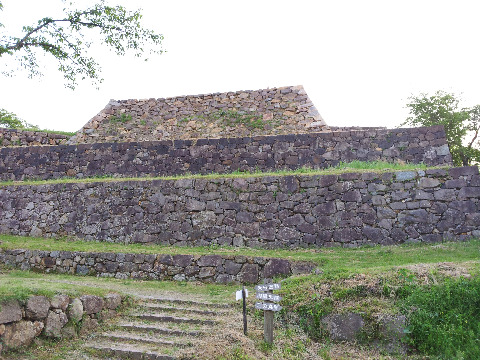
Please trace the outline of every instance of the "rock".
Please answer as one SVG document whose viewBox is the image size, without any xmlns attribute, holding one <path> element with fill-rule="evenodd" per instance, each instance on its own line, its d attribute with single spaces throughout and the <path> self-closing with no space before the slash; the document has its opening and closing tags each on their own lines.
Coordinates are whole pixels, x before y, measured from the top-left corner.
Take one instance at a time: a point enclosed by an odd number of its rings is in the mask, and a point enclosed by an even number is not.
<svg viewBox="0 0 480 360">
<path fill-rule="evenodd" d="M 238 280 L 242 283 L 249 283 L 253 284 L 258 282 L 258 265 L 254 264 L 248 264 L 248 263 L 243 265 L 242 269 L 239 273 L 238 276 Z"/>
<path fill-rule="evenodd" d="M 316 264 L 304 261 L 298 261 L 291 263 L 291 271 L 293 275 L 302 274 L 310 274 L 315 270 L 316 266 Z"/>
<path fill-rule="evenodd" d="M 22 310 L 18 301 L 14 300 L 10 301 L 0 303 L 0 324 L 14 322 L 18 321 L 22 319 Z"/>
<path fill-rule="evenodd" d="M 398 181 L 406 181 L 411 180 L 416 178 L 417 174 L 415 171 L 400 171 L 402 172 L 398 172 L 395 174 L 397 182 Z"/>
<path fill-rule="evenodd" d="M 201 257 L 200 258 L 197 263 L 199 267 L 207 266 L 211 267 L 214 266 L 218 266 L 222 264 L 222 257 L 219 255 L 205 255 Z"/>
<path fill-rule="evenodd" d="M 48 314 L 50 306 L 49 300 L 44 296 L 33 296 L 28 299 L 25 308 L 25 313 L 27 318 L 31 320 L 42 320 L 46 318 Z"/>
<path fill-rule="evenodd" d="M 396 354 L 394 353 L 406 354 L 406 344 L 402 340 L 405 336 L 404 331 L 406 327 L 406 318 L 404 315 L 394 316 L 386 315 L 378 319 L 378 327 L 382 342 L 380 348 L 386 352 Z"/>
<path fill-rule="evenodd" d="M 430 188 L 437 187 L 440 183 L 440 181 L 436 179 L 432 178 L 421 178 L 419 182 L 419 187 L 422 188 Z"/>
<path fill-rule="evenodd" d="M 122 300 L 122 298 L 119 294 L 111 293 L 112 294 L 107 294 L 104 298 L 104 302 L 105 308 L 113 310 L 117 309 L 121 304 Z"/>
<path fill-rule="evenodd" d="M 84 318 L 81 325 L 82 325 L 80 331 L 80 336 L 82 336 L 86 335 L 90 333 L 97 328 L 99 324 L 97 319 L 94 319 L 88 316 Z"/>
<path fill-rule="evenodd" d="M 77 298 L 75 298 L 71 303 L 68 308 L 67 315 L 68 313 L 68 318 L 76 322 L 81 321 L 84 313 L 84 311 L 83 304 L 81 300 Z"/>
<path fill-rule="evenodd" d="M 54 309 L 60 309 L 65 312 L 69 304 L 70 300 L 69 296 L 65 295 L 56 295 L 52 298 L 51 303 L 51 307 Z"/>
<path fill-rule="evenodd" d="M 20 321 L 6 326 L 4 334 L 2 336 L 2 340 L 6 348 L 11 349 L 17 349 L 23 347 L 29 346 L 35 337 L 40 334 L 44 326 L 43 322 L 34 321 L 36 322 L 26 321 Z"/>
<path fill-rule="evenodd" d="M 100 312 L 103 308 L 104 304 L 104 300 L 101 297 L 92 295 L 84 295 L 80 297 L 80 299 L 83 305 L 83 309 L 86 314 L 94 314 Z"/>
<path fill-rule="evenodd" d="M 62 338 L 73 339 L 77 337 L 77 331 L 74 325 L 72 324 L 68 324 L 68 323 L 61 329 L 60 333 Z"/>
<path fill-rule="evenodd" d="M 263 273 L 264 278 L 272 278 L 279 275 L 289 275 L 291 270 L 289 261 L 284 259 L 272 259 L 265 265 Z"/>
<path fill-rule="evenodd" d="M 359 333 L 362 329 L 364 325 L 363 319 L 360 315 L 352 313 L 348 313 L 346 314 L 333 314 L 325 316 L 321 321 L 328 331 L 331 339 L 341 341 L 355 341 Z"/>
<path fill-rule="evenodd" d="M 174 255 L 173 258 L 173 265 L 180 267 L 185 267 L 191 265 L 191 264 L 193 260 L 193 256 L 191 255 Z"/>
<path fill-rule="evenodd" d="M 53 311 L 49 311 L 45 324 L 44 334 L 48 337 L 61 338 L 61 329 L 65 326 L 68 321 L 67 315 L 59 309 Z"/>
</svg>

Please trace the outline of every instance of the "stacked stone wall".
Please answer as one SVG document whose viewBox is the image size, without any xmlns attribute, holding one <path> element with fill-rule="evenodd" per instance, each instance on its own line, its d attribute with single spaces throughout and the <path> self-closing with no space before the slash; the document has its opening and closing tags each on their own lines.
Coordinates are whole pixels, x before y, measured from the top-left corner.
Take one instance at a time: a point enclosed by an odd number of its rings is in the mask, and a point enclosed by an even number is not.
<svg viewBox="0 0 480 360">
<path fill-rule="evenodd" d="M 197 281 L 207 283 L 256 283 L 266 278 L 272 278 L 278 276 L 287 276 L 305 273 L 311 273 L 316 267 L 314 263 L 289 261 L 285 259 L 254 257 L 239 255 L 186 255 L 105 253 L 59 251 L 47 251 L 15 249 L 15 250 L 0 250 L 0 262 L 10 266 L 27 270 L 107 277 L 157 280 Z"/>
<path fill-rule="evenodd" d="M 242 91 L 155 99 L 111 101 L 102 111 L 88 122 L 69 142 L 73 144 L 78 143 L 153 141 L 169 139 L 180 139 L 240 137 L 259 135 L 285 134 L 327 129 L 326 125 L 301 85 L 252 91 Z"/>
<path fill-rule="evenodd" d="M 25 301 L 11 300 L 0 302 L 0 357 L 3 350 L 20 350 L 28 346 L 39 336 L 56 339 L 65 338 L 75 338 L 79 335 L 86 335 L 96 328 L 102 320 L 115 316 L 118 308 L 122 302 L 121 296 L 117 294 L 109 294 L 104 297 L 89 295 L 84 295 L 78 298 L 71 298 L 66 295 L 57 295 L 50 299 L 44 296 L 32 296 Z"/>
<path fill-rule="evenodd" d="M 66 144 L 68 139 L 70 138 L 70 135 L 66 135 L 50 133 L 38 131 L 28 131 L 16 129 L 10 129 L 0 128 L 0 147 L 20 146 L 29 147 L 27 146 L 50 145 L 55 145 Z"/>
<path fill-rule="evenodd" d="M 424 241 L 429 242 L 480 236 L 480 177 L 477 166 L 464 168 L 436 169 L 390 173 L 347 173 L 336 175 L 269 176 L 265 177 L 163 180 L 4 186 L 0 188 L 0 233 L 49 237 L 70 236 L 84 239 L 126 243 L 154 243 L 168 245 L 196 245 L 201 246 L 214 244 L 270 248 L 316 246 L 341 246 L 350 247 L 368 244 L 393 244 Z"/>
<path fill-rule="evenodd" d="M 325 168 L 336 165 L 341 161 L 348 162 L 354 160 L 373 161 L 371 160 L 400 161 L 412 163 L 424 163 L 428 165 L 451 165 L 451 157 L 446 140 L 443 126 L 386 130 L 354 131 L 234 138 L 163 141 L 156 142 L 66 145 L 48 147 L 6 148 L 0 149 L 0 180 L 45 179 L 67 177 L 87 177 L 107 175 L 123 177 L 166 176 L 190 173 L 194 174 L 227 173 L 237 170 L 248 171 L 269 171 L 283 169 L 296 169 L 303 166 L 313 168 Z"/>
</svg>

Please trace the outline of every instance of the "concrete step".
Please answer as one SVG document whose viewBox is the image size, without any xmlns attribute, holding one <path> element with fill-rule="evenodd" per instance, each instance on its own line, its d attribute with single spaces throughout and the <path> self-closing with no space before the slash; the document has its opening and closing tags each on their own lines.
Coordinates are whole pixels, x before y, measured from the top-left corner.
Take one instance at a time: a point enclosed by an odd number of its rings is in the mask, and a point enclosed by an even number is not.
<svg viewBox="0 0 480 360">
<path fill-rule="evenodd" d="M 84 347 L 98 351 L 107 355 L 108 356 L 115 356 L 115 358 L 129 359 L 134 360 L 176 360 L 177 358 L 171 354 L 175 351 L 162 349 L 161 347 L 149 346 L 145 344 L 131 343 L 123 341 L 108 342 L 97 339 L 99 340 L 90 339 L 84 346 Z"/>
<path fill-rule="evenodd" d="M 217 321 L 194 318 L 178 317 L 167 314 L 159 313 L 151 313 L 147 312 L 145 313 L 139 312 L 129 314 L 129 318 L 130 317 L 143 320 L 147 320 L 155 322 L 160 322 L 181 323 L 190 324 L 209 325 L 215 325 Z"/>
<path fill-rule="evenodd" d="M 177 312 L 194 314 L 210 316 L 220 315 L 225 314 L 225 311 L 219 311 L 221 310 L 214 311 L 188 307 L 172 306 L 167 306 L 160 303 L 152 303 L 143 303 L 138 306 L 144 309 L 152 309 L 157 311 L 168 312 Z"/>
<path fill-rule="evenodd" d="M 187 340 L 182 342 L 178 341 L 178 337 L 164 338 L 146 333 L 139 334 L 126 331 L 111 331 L 99 334 L 97 338 L 102 339 L 107 339 L 115 341 L 119 341 L 133 343 L 145 343 L 164 346 L 172 346 L 180 348 L 190 346 L 193 344 Z M 179 339 L 185 340 L 183 337 Z"/>
<path fill-rule="evenodd" d="M 192 330 L 174 329 L 159 325 L 154 323 L 148 324 L 144 322 L 131 322 L 121 321 L 114 325 L 120 329 L 124 329 L 130 331 L 147 332 L 165 335 L 170 336 L 201 336 L 205 332 Z"/>
<path fill-rule="evenodd" d="M 190 305 L 199 307 L 216 308 L 231 308 L 233 304 L 219 303 L 212 303 L 193 300 L 187 300 L 170 298 L 166 297 L 146 296 L 137 296 L 138 299 L 143 302 L 146 302 L 155 303 L 153 302 L 162 303 L 178 304 L 185 305 Z"/>
</svg>

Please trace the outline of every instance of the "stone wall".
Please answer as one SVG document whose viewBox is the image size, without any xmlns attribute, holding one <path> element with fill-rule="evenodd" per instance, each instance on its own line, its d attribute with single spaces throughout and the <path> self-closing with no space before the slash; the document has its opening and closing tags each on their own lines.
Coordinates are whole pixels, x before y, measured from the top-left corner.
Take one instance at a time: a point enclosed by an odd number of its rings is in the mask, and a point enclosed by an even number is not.
<svg viewBox="0 0 480 360">
<path fill-rule="evenodd" d="M 15 249 L 17 250 L 0 250 L 0 262 L 16 268 L 45 272 L 67 273 L 81 275 L 91 275 L 121 279 L 127 278 L 157 280 L 196 281 L 207 283 L 257 283 L 265 278 L 272 278 L 276 276 L 288 276 L 295 274 L 311 273 L 316 267 L 314 263 L 289 261 L 285 259 L 254 257 L 239 255 L 177 255 L 155 254 L 98 253 L 88 252 L 52 251 L 27 250 Z"/>
<path fill-rule="evenodd" d="M 240 137 L 260 135 L 285 134 L 310 131 L 318 131 L 328 128 L 301 85 L 252 91 L 241 91 L 156 99 L 111 101 L 100 113 L 93 118 L 70 140 L 71 144 L 81 143 L 150 141 L 173 139 L 217 138 L 226 137 Z"/>
<path fill-rule="evenodd" d="M 0 147 L 19 146 L 26 146 L 49 145 L 56 145 L 65 144 L 70 137 L 70 135 L 66 135 L 50 133 L 38 131 L 28 131 L 16 129 L 12 129 L 0 128 Z"/>
<path fill-rule="evenodd" d="M 121 305 L 122 299 L 119 294 L 109 294 L 104 298 L 91 295 L 84 295 L 78 298 L 71 298 L 66 295 L 57 295 L 50 299 L 44 296 L 32 296 L 24 302 L 16 300 L 5 301 L 0 303 L 0 357 L 3 350 L 17 350 L 30 345 L 36 337 L 42 335 L 49 338 L 75 338 L 77 334 L 84 335 L 88 334 L 97 327 L 100 321 L 116 315 L 116 309 Z"/>
<path fill-rule="evenodd" d="M 78 178 L 104 175 L 121 176 L 164 176 L 190 173 L 194 174 L 227 173 L 237 170 L 248 171 L 268 171 L 280 169 L 295 169 L 305 166 L 313 168 L 324 168 L 335 165 L 340 161 L 369 160 L 401 161 L 431 165 L 444 165 L 451 164 L 451 158 L 442 126 L 423 128 L 300 134 L 235 138 L 184 140 L 137 143 L 83 144 L 76 146 L 63 145 L 52 147 L 8 148 L 0 149 L 0 180 L 21 180 L 28 178 L 49 179 L 69 176 Z"/>
<path fill-rule="evenodd" d="M 98 182 L 94 183 L 68 183 L 37 185 L 8 185 L 0 188 L 0 233 L 50 237 L 64 236 L 123 243 L 153 243 L 169 245 L 196 245 L 201 246 L 213 244 L 270 248 L 312 246 L 342 246 L 351 247 L 366 244 L 395 244 L 404 242 L 433 241 L 480 236 L 480 177 L 477 167 L 421 170 L 391 173 L 346 173 L 338 175 L 310 175 L 236 178 Z"/>
</svg>

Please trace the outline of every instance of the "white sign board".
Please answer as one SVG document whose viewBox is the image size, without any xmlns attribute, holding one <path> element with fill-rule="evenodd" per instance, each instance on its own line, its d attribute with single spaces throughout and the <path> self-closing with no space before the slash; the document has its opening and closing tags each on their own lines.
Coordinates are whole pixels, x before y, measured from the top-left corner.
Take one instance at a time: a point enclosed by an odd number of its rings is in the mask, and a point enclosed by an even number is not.
<svg viewBox="0 0 480 360">
<path fill-rule="evenodd" d="M 283 308 L 280 305 L 272 303 L 256 303 L 255 306 L 256 310 L 257 309 L 268 311 L 279 311 Z"/>
<path fill-rule="evenodd" d="M 282 300 L 281 296 L 268 293 L 257 293 L 256 296 L 257 299 L 271 301 L 278 302 Z"/>
<path fill-rule="evenodd" d="M 242 298 L 242 290 L 238 290 L 237 292 L 236 290 L 236 301 L 241 300 Z M 245 289 L 245 296 L 247 299 L 248 295 L 248 291 L 249 290 Z"/>
<path fill-rule="evenodd" d="M 258 292 L 262 292 L 272 290 L 277 290 L 281 289 L 281 287 L 279 283 L 274 283 L 270 284 L 266 284 L 260 285 L 255 286 L 255 290 Z"/>
</svg>

